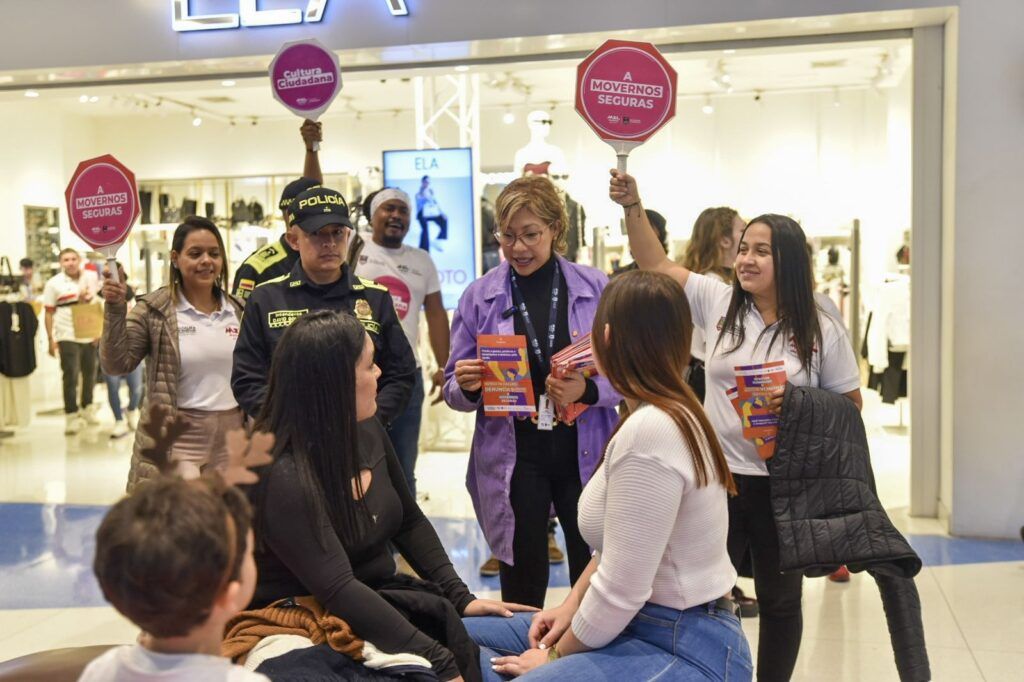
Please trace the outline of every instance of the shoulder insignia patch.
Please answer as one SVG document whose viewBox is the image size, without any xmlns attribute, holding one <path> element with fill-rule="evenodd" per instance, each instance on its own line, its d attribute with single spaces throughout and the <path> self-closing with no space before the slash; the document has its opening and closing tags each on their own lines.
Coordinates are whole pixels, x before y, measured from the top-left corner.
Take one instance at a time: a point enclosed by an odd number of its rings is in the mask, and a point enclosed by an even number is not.
<svg viewBox="0 0 1024 682">
<path fill-rule="evenodd" d="M 384 291 L 388 291 L 387 287 L 384 286 L 377 283 L 372 280 L 366 279 L 361 277 L 357 277 L 360 284 L 365 288 L 374 289 Z"/>
<path fill-rule="evenodd" d="M 266 285 L 284 282 L 290 278 L 291 274 L 290 273 L 274 278 L 270 279 L 257 285 L 256 288 L 262 287 Z"/>
</svg>

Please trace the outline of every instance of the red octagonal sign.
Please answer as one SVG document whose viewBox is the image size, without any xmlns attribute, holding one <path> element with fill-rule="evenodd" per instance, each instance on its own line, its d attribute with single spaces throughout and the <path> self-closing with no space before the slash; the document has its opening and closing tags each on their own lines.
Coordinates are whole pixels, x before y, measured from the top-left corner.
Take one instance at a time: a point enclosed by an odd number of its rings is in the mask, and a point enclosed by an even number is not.
<svg viewBox="0 0 1024 682">
<path fill-rule="evenodd" d="M 646 141 L 675 115 L 677 73 L 652 44 L 617 40 L 608 40 L 578 65 L 577 74 L 576 109 L 603 141 L 610 143 L 622 153 Z"/>
<path fill-rule="evenodd" d="M 133 225 L 140 215 L 138 192 L 134 174 L 110 154 L 80 162 L 65 191 L 66 201 L 71 229 L 94 249 L 107 251 L 109 255 L 126 240 Z"/>
</svg>

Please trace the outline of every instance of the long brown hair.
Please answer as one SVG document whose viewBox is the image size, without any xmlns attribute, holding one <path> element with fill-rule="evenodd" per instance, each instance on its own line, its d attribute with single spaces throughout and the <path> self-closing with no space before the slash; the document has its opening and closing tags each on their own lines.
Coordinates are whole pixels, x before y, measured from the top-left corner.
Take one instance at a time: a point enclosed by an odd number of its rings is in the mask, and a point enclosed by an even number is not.
<svg viewBox="0 0 1024 682">
<path fill-rule="evenodd" d="M 725 281 L 731 280 L 731 268 L 719 265 L 720 245 L 721 238 L 732 238 L 732 223 L 738 215 L 737 210 L 727 207 L 706 208 L 700 214 L 694 224 L 693 230 L 683 260 L 683 265 L 688 269 L 699 274 L 711 272 L 718 274 Z"/>
<path fill-rule="evenodd" d="M 698 399 L 683 377 L 690 359 L 690 346 L 693 328 L 689 306 L 682 286 L 668 275 L 649 271 L 631 271 L 613 279 L 605 289 L 594 318 L 592 346 L 603 372 L 615 389 L 626 398 L 654 406 L 671 416 L 686 440 L 697 476 L 698 488 L 717 480 L 733 495 L 736 489 L 721 446 Z M 708 456 L 704 455 L 701 435 L 706 439 Z M 629 419 L 627 414 L 620 422 L 616 431 Z M 606 325 L 611 331 L 606 339 Z"/>
</svg>

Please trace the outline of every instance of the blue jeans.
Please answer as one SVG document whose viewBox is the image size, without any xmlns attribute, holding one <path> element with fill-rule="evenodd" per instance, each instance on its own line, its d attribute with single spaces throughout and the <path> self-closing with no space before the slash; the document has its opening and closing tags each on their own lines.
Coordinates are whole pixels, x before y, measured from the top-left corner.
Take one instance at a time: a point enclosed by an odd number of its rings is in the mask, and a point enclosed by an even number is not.
<svg viewBox="0 0 1024 682">
<path fill-rule="evenodd" d="M 122 379 L 127 383 L 129 392 L 129 411 L 138 409 L 142 399 L 142 380 L 143 366 L 140 362 L 138 367 L 130 373 L 122 376 L 103 375 L 108 391 L 108 401 L 116 421 L 122 420 L 123 416 L 119 391 Z"/>
<path fill-rule="evenodd" d="M 404 412 L 394 420 L 387 430 L 411 492 L 414 498 L 416 493 L 415 467 L 418 455 L 418 442 L 422 418 L 422 409 L 424 401 L 424 384 L 422 372 L 418 367 L 415 373 L 415 382 L 409 402 Z"/>
<path fill-rule="evenodd" d="M 560 682 L 643 681 L 655 680 L 664 681 L 715 680 L 748 682 L 753 678 L 751 654 L 738 618 L 729 612 L 715 608 L 713 603 L 693 607 L 683 611 L 648 603 L 638 613 L 622 633 L 606 646 L 595 650 L 567 656 L 537 668 L 516 680 L 556 680 Z M 490 657 L 516 655 L 529 648 L 528 635 L 532 615 L 518 614 L 512 618 L 494 617 L 463 618 L 464 623 L 470 635 L 481 647 L 481 666 L 485 682 L 494 682 L 509 679 L 492 671 Z"/>
</svg>

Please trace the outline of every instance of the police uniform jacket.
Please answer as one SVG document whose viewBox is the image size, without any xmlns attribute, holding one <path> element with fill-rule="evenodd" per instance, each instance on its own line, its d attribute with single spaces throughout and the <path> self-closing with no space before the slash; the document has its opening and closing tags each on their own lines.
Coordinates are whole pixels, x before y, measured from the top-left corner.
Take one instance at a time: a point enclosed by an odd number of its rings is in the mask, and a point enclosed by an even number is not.
<svg viewBox="0 0 1024 682">
<path fill-rule="evenodd" d="M 233 282 L 232 295 L 245 303 L 257 285 L 289 274 L 299 258 L 298 252 L 289 245 L 283 234 L 279 240 L 266 245 L 250 254 L 236 270 Z"/>
<path fill-rule="evenodd" d="M 352 275 L 348 265 L 342 266 L 342 277 L 332 285 L 321 286 L 309 281 L 298 260 L 288 275 L 264 283 L 254 289 L 245 308 L 235 349 L 231 383 L 236 400 L 246 413 L 254 417 L 258 415 L 266 394 L 273 351 L 287 328 L 302 315 L 319 310 L 343 311 L 354 315 L 363 325 L 372 340 L 375 349 L 374 360 L 382 372 L 378 381 L 377 416 L 387 426 L 405 410 L 414 386 L 416 367 L 414 355 L 395 311 L 392 297 L 385 287 Z"/>
</svg>

